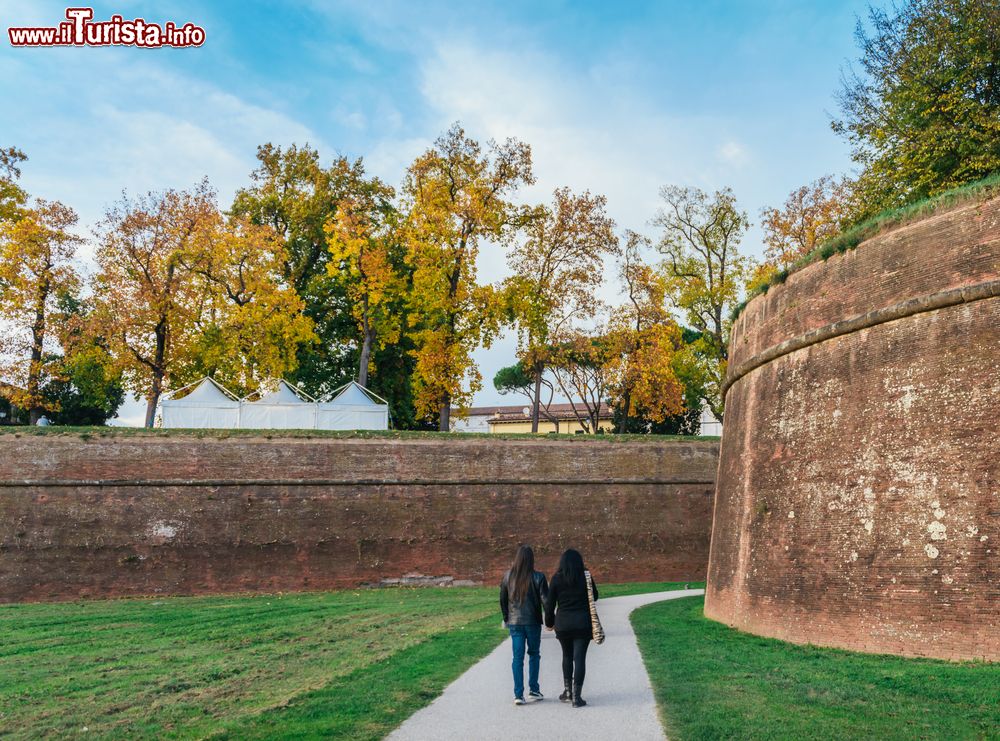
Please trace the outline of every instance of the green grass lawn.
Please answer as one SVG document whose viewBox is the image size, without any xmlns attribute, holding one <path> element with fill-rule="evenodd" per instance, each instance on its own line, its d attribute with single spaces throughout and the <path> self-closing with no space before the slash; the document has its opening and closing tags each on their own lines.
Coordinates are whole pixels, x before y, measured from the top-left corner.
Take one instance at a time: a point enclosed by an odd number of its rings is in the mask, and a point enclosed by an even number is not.
<svg viewBox="0 0 1000 741">
<path fill-rule="evenodd" d="M 242 738 L 306 737 L 378 739 L 431 700 L 451 681 L 503 640 L 495 588 L 401 588 L 283 595 L 145 599 L 0 606 L 0 738 L 29 739 L 86 735 L 117 738 Z M 679 586 L 659 583 L 602 586 L 602 597 L 666 589 Z"/>
<path fill-rule="evenodd" d="M 959 663 L 864 654 L 792 644 L 742 633 L 703 617 L 703 597 L 654 604 L 633 612 L 632 621 L 668 735 L 681 741 L 699 739 L 1000 739 L 1000 665 L 973 662 Z"/>
</svg>

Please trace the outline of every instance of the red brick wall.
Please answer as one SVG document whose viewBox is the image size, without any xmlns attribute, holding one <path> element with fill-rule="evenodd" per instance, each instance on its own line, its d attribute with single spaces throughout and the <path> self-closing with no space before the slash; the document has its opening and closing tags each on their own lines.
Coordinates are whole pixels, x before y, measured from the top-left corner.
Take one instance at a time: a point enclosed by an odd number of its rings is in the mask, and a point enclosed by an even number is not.
<svg viewBox="0 0 1000 741">
<path fill-rule="evenodd" d="M 183 594 L 254 590 L 293 590 L 347 587 L 416 575 L 491 583 L 498 580 L 520 541 L 534 544 L 540 569 L 552 571 L 563 548 L 579 547 L 600 581 L 704 579 L 719 444 L 710 442 L 516 441 L 494 439 L 368 440 L 249 438 L 26 436 L 0 435 L 0 602 L 148 594 Z"/>
<path fill-rule="evenodd" d="M 866 651 L 947 658 L 1000 658 L 1000 335 L 1000 199 L 943 214 L 869 240 L 854 251 L 806 268 L 749 305 L 734 330 L 706 601 L 707 616 L 754 633 L 794 641 Z M 773 357 L 755 368 L 754 356 L 815 330 L 821 340 Z M 853 319 L 849 332 L 822 331 L 833 323 Z M 908 307 L 885 322 L 887 306 Z"/>
</svg>

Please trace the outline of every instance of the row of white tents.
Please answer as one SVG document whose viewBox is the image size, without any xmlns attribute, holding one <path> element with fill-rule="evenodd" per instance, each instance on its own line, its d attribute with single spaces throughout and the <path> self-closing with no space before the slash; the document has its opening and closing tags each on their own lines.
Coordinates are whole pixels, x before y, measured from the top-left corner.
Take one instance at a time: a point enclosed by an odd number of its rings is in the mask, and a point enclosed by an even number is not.
<svg viewBox="0 0 1000 741">
<path fill-rule="evenodd" d="M 161 422 L 163 428 L 239 429 L 388 430 L 389 409 L 386 401 L 353 381 L 332 393 L 328 401 L 317 401 L 282 380 L 267 391 L 259 392 L 240 399 L 214 380 L 207 378 L 171 393 L 161 403 Z"/>
</svg>

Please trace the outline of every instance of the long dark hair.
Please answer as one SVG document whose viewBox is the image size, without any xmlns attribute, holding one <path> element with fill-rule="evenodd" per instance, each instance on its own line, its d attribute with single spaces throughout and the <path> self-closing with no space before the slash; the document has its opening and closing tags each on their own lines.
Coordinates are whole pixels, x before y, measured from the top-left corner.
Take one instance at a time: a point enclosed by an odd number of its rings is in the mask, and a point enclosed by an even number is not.
<svg viewBox="0 0 1000 741">
<path fill-rule="evenodd" d="M 526 545 L 521 545 L 518 549 L 511 567 L 508 585 L 511 602 L 521 604 L 531 588 L 534 570 L 534 556 L 532 548 Z"/>
<path fill-rule="evenodd" d="M 576 549 L 567 549 L 561 556 L 558 567 L 557 574 L 561 575 L 562 581 L 569 586 L 585 586 L 585 580 L 584 574 L 585 566 L 581 555 Z"/>
</svg>

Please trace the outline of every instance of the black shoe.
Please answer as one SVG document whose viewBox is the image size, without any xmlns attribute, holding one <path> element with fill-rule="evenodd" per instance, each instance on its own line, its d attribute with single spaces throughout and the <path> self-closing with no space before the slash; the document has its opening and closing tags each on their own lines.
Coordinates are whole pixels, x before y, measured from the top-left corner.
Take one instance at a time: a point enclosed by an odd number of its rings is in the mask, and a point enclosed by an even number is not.
<svg viewBox="0 0 1000 741">
<path fill-rule="evenodd" d="M 519 696 L 515 696 L 514 701 L 514 705 L 521 706 L 526 704 L 526 703 L 523 697 Z"/>
<path fill-rule="evenodd" d="M 572 690 L 570 682 L 565 682 L 565 688 L 562 694 L 560 694 L 558 699 L 562 702 L 570 702 L 572 698 Z"/>
<path fill-rule="evenodd" d="M 539 691 L 532 690 L 528 692 L 528 698 L 535 701 L 540 701 L 544 699 L 543 694 Z"/>
<path fill-rule="evenodd" d="M 581 697 L 582 686 L 578 685 L 574 685 L 573 689 L 572 698 L 572 707 L 577 708 L 582 707 L 587 705 L 586 701 Z"/>
</svg>

